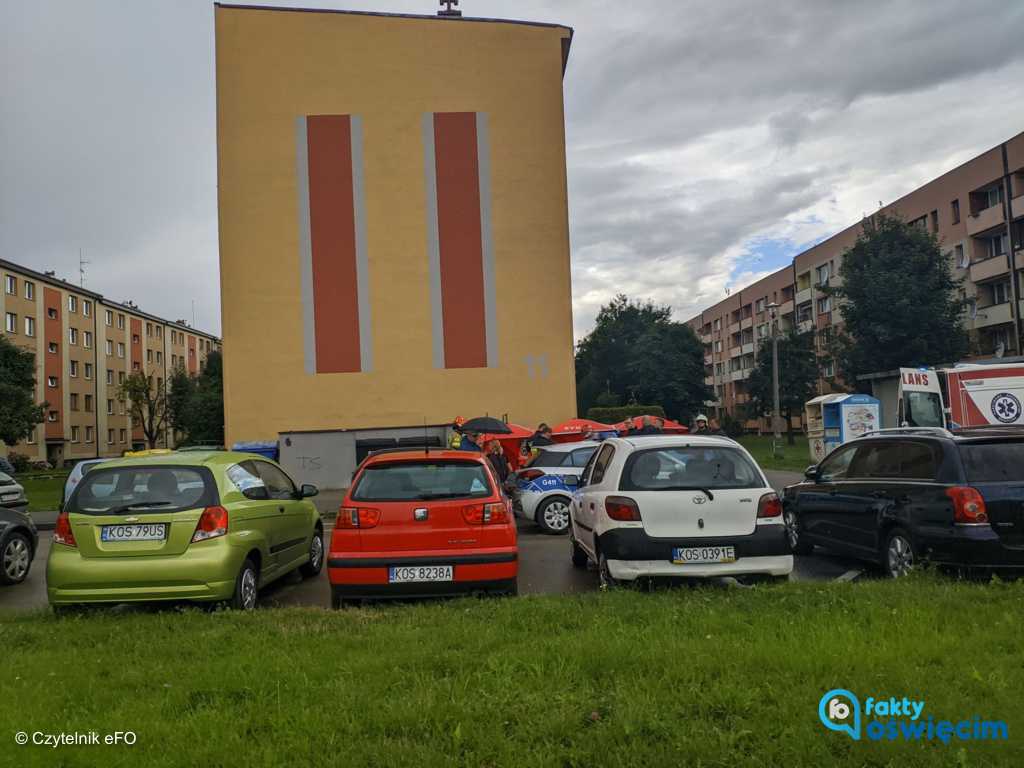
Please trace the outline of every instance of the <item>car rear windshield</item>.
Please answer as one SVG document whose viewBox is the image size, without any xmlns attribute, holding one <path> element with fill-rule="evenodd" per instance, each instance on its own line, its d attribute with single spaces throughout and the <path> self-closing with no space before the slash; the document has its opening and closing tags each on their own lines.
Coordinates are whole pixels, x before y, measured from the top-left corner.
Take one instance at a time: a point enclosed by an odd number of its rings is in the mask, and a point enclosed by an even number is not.
<svg viewBox="0 0 1024 768">
<path fill-rule="evenodd" d="M 1024 442 L 1005 442 L 970 443 L 961 445 L 960 452 L 964 465 L 968 482 L 991 482 L 1024 481 Z"/>
<path fill-rule="evenodd" d="M 67 511 L 92 515 L 132 514 L 143 512 L 173 512 L 213 506 L 218 503 L 217 492 L 212 478 L 206 470 L 191 467 L 142 466 L 126 466 L 113 468 L 94 468 L 82 480 L 67 503 Z"/>
<path fill-rule="evenodd" d="M 475 462 L 443 461 L 424 461 L 420 462 L 401 462 L 373 464 L 363 470 L 351 494 L 352 501 L 411 501 L 439 499 L 481 498 L 492 496 L 493 491 L 487 471 L 482 464 Z"/>
<path fill-rule="evenodd" d="M 762 487 L 763 482 L 756 467 L 744 454 L 734 448 L 699 446 L 674 446 L 638 451 L 632 454 L 626 461 L 620 482 L 620 490 L 647 491 L 694 489 L 734 489 Z"/>
<path fill-rule="evenodd" d="M 541 449 L 526 466 L 533 467 L 551 467 L 562 466 L 566 461 L 570 454 L 568 451 L 554 451 Z"/>
</svg>

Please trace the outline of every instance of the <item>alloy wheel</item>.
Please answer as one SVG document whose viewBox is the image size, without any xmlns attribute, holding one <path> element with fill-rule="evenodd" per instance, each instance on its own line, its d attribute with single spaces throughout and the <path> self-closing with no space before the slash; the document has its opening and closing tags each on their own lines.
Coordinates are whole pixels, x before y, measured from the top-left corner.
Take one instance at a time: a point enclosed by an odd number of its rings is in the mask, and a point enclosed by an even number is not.
<svg viewBox="0 0 1024 768">
<path fill-rule="evenodd" d="M 910 543 L 903 535 L 897 534 L 890 539 L 887 554 L 887 565 L 890 576 L 895 577 L 906 576 L 912 569 L 914 565 L 914 553 Z"/>
<path fill-rule="evenodd" d="M 323 543 L 322 536 L 319 532 L 315 532 L 312 540 L 310 552 L 310 564 L 313 569 L 319 569 L 323 555 Z"/>
<path fill-rule="evenodd" d="M 29 548 L 24 539 L 19 536 L 15 536 L 8 543 L 3 552 L 3 566 L 6 576 L 13 581 L 19 581 L 23 579 L 29 567 L 30 559 Z"/>
<path fill-rule="evenodd" d="M 256 584 L 256 574 L 253 568 L 247 568 L 242 576 L 241 589 L 242 607 L 246 610 L 252 610 L 255 606 L 257 593 Z"/>
<path fill-rule="evenodd" d="M 545 508 L 543 514 L 543 518 L 546 525 L 553 531 L 561 532 L 566 530 L 569 525 L 569 507 L 567 503 L 559 500 L 555 500 L 548 503 Z"/>
<path fill-rule="evenodd" d="M 799 533 L 797 521 L 792 511 L 786 510 L 783 515 L 784 525 L 788 543 L 791 549 L 796 549 L 799 543 Z"/>
</svg>

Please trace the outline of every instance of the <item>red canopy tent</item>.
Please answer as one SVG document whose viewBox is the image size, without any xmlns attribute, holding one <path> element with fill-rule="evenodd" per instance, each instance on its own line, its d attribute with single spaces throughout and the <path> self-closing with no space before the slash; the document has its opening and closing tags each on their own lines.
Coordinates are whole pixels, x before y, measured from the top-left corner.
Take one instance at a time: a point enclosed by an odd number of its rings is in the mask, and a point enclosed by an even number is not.
<svg viewBox="0 0 1024 768">
<path fill-rule="evenodd" d="M 552 439 L 557 443 L 573 442 L 583 439 L 583 433 L 588 428 L 594 433 L 616 431 L 616 427 L 589 419 L 579 418 L 573 418 L 552 427 Z"/>
<path fill-rule="evenodd" d="M 522 442 L 532 436 L 533 431 L 518 424 L 508 423 L 507 425 L 512 432 L 508 434 L 485 434 L 480 436 L 480 446 L 485 447 L 487 442 L 493 439 L 497 439 L 501 445 L 504 453 L 513 471 L 519 468 L 524 460 L 521 454 Z"/>
<path fill-rule="evenodd" d="M 626 420 L 613 426 L 622 434 L 636 433 L 642 428 L 644 416 L 637 416 Z M 663 433 L 668 434 L 686 434 L 690 432 L 688 427 L 670 419 L 663 418 Z M 650 416 L 651 419 L 660 417 Z"/>
</svg>

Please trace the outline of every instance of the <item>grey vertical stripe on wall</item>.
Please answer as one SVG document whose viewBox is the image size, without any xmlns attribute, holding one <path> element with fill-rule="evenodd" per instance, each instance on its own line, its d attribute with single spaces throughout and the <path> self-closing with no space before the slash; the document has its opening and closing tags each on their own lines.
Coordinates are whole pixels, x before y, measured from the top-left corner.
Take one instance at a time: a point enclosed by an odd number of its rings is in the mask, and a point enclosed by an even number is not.
<svg viewBox="0 0 1024 768">
<path fill-rule="evenodd" d="M 362 120 L 360 116 L 352 115 L 350 119 L 352 172 L 357 283 L 358 316 L 360 332 L 360 352 L 361 372 L 373 371 L 373 354 L 369 284 L 368 255 L 366 237 L 366 216 L 363 165 L 363 141 Z"/>
<path fill-rule="evenodd" d="M 299 248 L 301 284 L 301 294 L 303 325 L 303 341 L 305 372 L 310 375 L 316 374 L 315 318 L 314 303 L 310 213 L 308 167 L 307 121 L 305 116 L 298 116 L 296 120 L 295 128 L 296 144 L 296 178 L 298 198 Z"/>
<path fill-rule="evenodd" d="M 434 114 L 428 112 L 423 115 L 422 128 L 424 151 L 427 242 L 433 351 L 433 364 L 435 368 L 445 368 L 440 256 L 434 132 Z"/>
<path fill-rule="evenodd" d="M 481 244 L 484 298 L 486 356 L 488 367 L 498 367 L 498 352 L 496 311 L 497 307 L 495 273 L 491 220 L 490 162 L 488 121 L 486 113 L 476 113 L 476 123 L 478 170 L 478 187 L 481 223 Z"/>
</svg>

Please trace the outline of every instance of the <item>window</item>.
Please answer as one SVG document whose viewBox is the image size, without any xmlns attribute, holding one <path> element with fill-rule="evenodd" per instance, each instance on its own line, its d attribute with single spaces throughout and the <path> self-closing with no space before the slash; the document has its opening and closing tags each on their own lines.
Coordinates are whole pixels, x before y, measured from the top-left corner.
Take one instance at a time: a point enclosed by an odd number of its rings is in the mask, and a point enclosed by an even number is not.
<svg viewBox="0 0 1024 768">
<path fill-rule="evenodd" d="M 50 410 L 47 415 L 48 422 L 57 422 L 59 418 L 59 412 L 55 410 Z"/>
<path fill-rule="evenodd" d="M 74 345 L 78 345 L 78 329 L 74 328 L 69 328 L 69 340 L 70 344 Z"/>
<path fill-rule="evenodd" d="M 156 361 L 159 365 L 162 361 L 162 355 L 161 351 L 158 350 L 156 353 Z"/>
<path fill-rule="evenodd" d="M 762 313 L 765 311 L 766 303 L 765 299 L 761 298 L 756 300 L 755 305 L 755 311 L 758 313 Z"/>
<path fill-rule="evenodd" d="M 69 397 L 70 407 L 72 411 L 79 411 L 79 395 L 76 393 L 71 393 Z"/>
<path fill-rule="evenodd" d="M 757 339 L 763 339 L 769 336 L 769 325 L 766 323 L 757 326 Z"/>
<path fill-rule="evenodd" d="M 25 336 L 35 337 L 35 319 L 31 317 L 25 316 L 24 320 Z"/>
<path fill-rule="evenodd" d="M 156 326 L 156 337 L 159 339 L 163 338 L 162 337 L 162 326 Z"/>
<path fill-rule="evenodd" d="M 48 342 L 48 352 L 51 354 L 57 354 L 59 348 L 57 342 Z"/>
<path fill-rule="evenodd" d="M 107 415 L 114 415 L 114 399 L 107 399 L 107 412 L 106 410 Z"/>
<path fill-rule="evenodd" d="M 910 226 L 923 230 L 927 229 L 927 216 L 922 216 L 910 222 L 909 221 Z"/>
<path fill-rule="evenodd" d="M 58 388 L 58 378 L 55 376 L 47 376 L 47 386 L 50 388 Z"/>
<path fill-rule="evenodd" d="M 92 469 L 86 474 L 69 502 L 69 512 L 96 515 L 116 514 L 129 516 L 139 513 L 139 508 L 133 509 L 133 505 L 158 505 L 161 514 L 206 507 L 216 503 L 215 486 L 208 470 L 183 466 L 128 465 L 130 466 L 105 468 L 101 466 Z"/>
<path fill-rule="evenodd" d="M 593 485 L 600 484 L 603 480 L 608 466 L 614 454 L 614 447 L 606 444 L 601 449 L 595 460 L 594 464 L 591 471 L 591 476 L 587 483 Z"/>
<path fill-rule="evenodd" d="M 934 480 L 937 468 L 935 452 L 930 445 L 922 442 L 878 440 L 860 447 L 850 468 L 850 476 L 860 478 L 889 478 Z"/>
<path fill-rule="evenodd" d="M 26 439 L 26 444 L 32 445 L 36 444 L 36 430 L 34 429 L 29 432 L 29 433 Z"/>
<path fill-rule="evenodd" d="M 115 429 L 107 429 L 107 445 L 113 445 L 115 441 Z"/>
<path fill-rule="evenodd" d="M 1003 200 L 1003 190 L 1002 185 L 997 185 L 986 190 L 982 193 L 985 205 L 982 207 L 985 209 L 1001 204 Z"/>
<path fill-rule="evenodd" d="M 85 394 L 84 398 L 85 412 L 93 412 L 93 395 L 89 394 Z"/>
<path fill-rule="evenodd" d="M 49 319 L 53 320 L 57 320 L 59 316 L 58 308 L 48 307 L 47 310 L 47 315 Z"/>
<path fill-rule="evenodd" d="M 822 371 L 824 378 L 835 378 L 835 365 L 834 360 L 829 360 L 824 363 Z"/>
<path fill-rule="evenodd" d="M 112 340 L 107 339 L 105 343 L 106 349 L 106 355 L 113 355 L 113 344 Z"/>
<path fill-rule="evenodd" d="M 153 361 L 153 350 L 147 350 L 147 363 L 152 363 Z"/>
<path fill-rule="evenodd" d="M 268 462 L 256 461 L 254 463 L 260 476 L 264 482 L 268 490 L 270 498 L 277 500 L 290 500 L 296 497 L 296 489 L 294 484 L 284 472 Z"/>
<path fill-rule="evenodd" d="M 1002 304 L 1010 302 L 1010 283 L 1008 280 L 1001 282 L 995 283 L 992 285 L 993 295 L 993 304 Z"/>
<path fill-rule="evenodd" d="M 140 369 L 140 363 L 136 361 L 132 363 L 132 370 L 135 371 L 139 371 Z"/>
<path fill-rule="evenodd" d="M 80 428 L 77 426 L 71 426 L 71 443 L 78 443 L 80 434 Z"/>
<path fill-rule="evenodd" d="M 713 324 L 713 328 L 716 332 L 717 331 L 721 330 L 721 318 L 716 318 Z"/>
<path fill-rule="evenodd" d="M 816 267 L 816 279 L 817 285 L 822 286 L 827 285 L 830 277 L 831 264 L 824 264 Z"/>
<path fill-rule="evenodd" d="M 88 300 L 83 300 L 82 304 L 83 312 L 84 317 L 91 317 L 92 307 L 92 302 Z"/>
<path fill-rule="evenodd" d="M 714 340 L 714 353 L 722 353 L 722 340 Z"/>
<path fill-rule="evenodd" d="M 493 492 L 489 473 L 483 465 L 476 462 L 448 460 L 424 460 L 414 462 L 378 463 L 366 467 L 350 492 L 352 501 L 413 501 L 428 498 L 485 498 Z M 254 462 L 259 464 L 258 472 L 272 497 L 279 498 L 283 497 L 283 478 L 272 472 L 273 467 L 263 462 Z M 271 487 L 271 476 L 276 478 L 275 484 Z"/>
<path fill-rule="evenodd" d="M 71 377 L 78 377 L 78 360 L 70 360 L 70 365 L 69 372 Z"/>
<path fill-rule="evenodd" d="M 109 310 L 105 310 L 105 324 L 109 327 L 113 325 L 113 313 Z"/>
<path fill-rule="evenodd" d="M 930 215 L 932 232 L 937 233 L 939 227 L 938 212 L 937 210 L 933 210 Z"/>
<path fill-rule="evenodd" d="M 24 285 L 24 295 L 25 299 L 30 300 L 34 300 L 35 292 L 34 290 L 35 286 L 33 282 L 25 280 Z"/>
<path fill-rule="evenodd" d="M 5 290 L 7 294 L 12 295 L 17 295 L 17 281 L 15 277 L 8 274 L 5 278 Z"/>
<path fill-rule="evenodd" d="M 827 347 L 831 344 L 833 337 L 833 326 L 825 326 L 819 330 L 819 339 L 823 348 Z"/>
<path fill-rule="evenodd" d="M 152 337 L 153 333 L 153 328 L 152 323 L 148 322 L 146 324 L 146 336 L 148 337 Z"/>
<path fill-rule="evenodd" d="M 118 314 L 117 319 L 117 328 L 123 330 L 125 327 L 125 318 L 124 314 Z"/>
<path fill-rule="evenodd" d="M 1007 252 L 1007 245 L 1008 241 L 1005 233 L 998 236 L 988 239 L 988 255 L 993 258 L 1004 254 Z"/>
<path fill-rule="evenodd" d="M 833 452 L 820 463 L 818 477 L 820 482 L 831 482 L 846 479 L 849 468 L 858 446 L 845 446 Z"/>
<path fill-rule="evenodd" d="M 958 244 L 954 246 L 954 254 L 957 267 L 963 269 L 969 267 L 969 260 L 962 244 Z"/>
<path fill-rule="evenodd" d="M 700 447 L 672 446 L 635 451 L 627 458 L 623 467 L 619 487 L 620 491 L 671 491 L 682 487 L 724 489 L 755 488 L 761 486 L 763 482 L 755 465 L 736 448 L 704 446 Z"/>
<path fill-rule="evenodd" d="M 83 343 L 85 348 L 92 348 L 92 343 L 93 337 L 92 332 L 88 331 L 84 331 L 83 336 Z"/>
<path fill-rule="evenodd" d="M 77 297 L 68 295 L 68 310 L 73 313 L 77 313 L 77 309 L 78 303 Z"/>
<path fill-rule="evenodd" d="M 951 220 L 954 225 L 960 223 L 960 206 L 959 201 L 960 200 L 956 199 L 951 202 Z"/>
<path fill-rule="evenodd" d="M 140 343 L 140 339 L 139 335 L 133 333 L 132 338 L 132 345 L 136 345 Z"/>
<path fill-rule="evenodd" d="M 1024 442 L 1014 442 L 1004 441 L 987 443 L 968 443 L 961 446 L 960 451 L 969 482 L 1013 482 L 1020 479 L 1020 467 L 1024 465 Z"/>
<path fill-rule="evenodd" d="M 88 362 L 84 364 L 84 375 L 85 379 L 91 380 L 93 376 L 93 365 Z"/>
<path fill-rule="evenodd" d="M 119 430 L 119 442 L 124 445 L 127 441 L 127 430 L 123 428 Z"/>
<path fill-rule="evenodd" d="M 823 314 L 827 313 L 831 311 L 831 296 L 827 296 L 819 299 L 817 305 L 819 314 Z"/>
<path fill-rule="evenodd" d="M 117 355 L 120 359 L 125 357 L 125 346 L 123 342 L 118 342 L 117 347 Z"/>
<path fill-rule="evenodd" d="M 585 467 L 596 450 L 596 446 L 594 447 L 584 448 L 573 451 L 571 454 L 569 465 L 580 468 Z"/>
<path fill-rule="evenodd" d="M 18 322 L 17 315 L 13 313 L 5 313 L 5 329 L 7 333 L 12 334 L 17 333 Z"/>
<path fill-rule="evenodd" d="M 126 377 L 126 376 L 125 372 L 121 371 L 119 372 L 118 373 L 118 380 L 119 384 L 124 384 Z"/>
<path fill-rule="evenodd" d="M 85 443 L 93 443 L 93 426 L 85 426 Z"/>
</svg>

